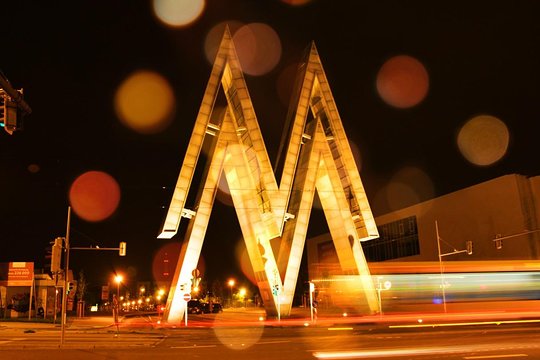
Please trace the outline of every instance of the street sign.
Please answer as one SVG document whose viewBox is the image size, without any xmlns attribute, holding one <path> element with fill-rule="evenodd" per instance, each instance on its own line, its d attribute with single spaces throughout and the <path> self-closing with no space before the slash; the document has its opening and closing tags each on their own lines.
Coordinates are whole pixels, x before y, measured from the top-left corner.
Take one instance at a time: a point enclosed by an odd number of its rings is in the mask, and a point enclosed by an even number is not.
<svg viewBox="0 0 540 360">
<path fill-rule="evenodd" d="M 191 300 L 191 295 L 189 293 L 185 293 L 183 296 L 183 300 L 187 302 Z"/>
</svg>

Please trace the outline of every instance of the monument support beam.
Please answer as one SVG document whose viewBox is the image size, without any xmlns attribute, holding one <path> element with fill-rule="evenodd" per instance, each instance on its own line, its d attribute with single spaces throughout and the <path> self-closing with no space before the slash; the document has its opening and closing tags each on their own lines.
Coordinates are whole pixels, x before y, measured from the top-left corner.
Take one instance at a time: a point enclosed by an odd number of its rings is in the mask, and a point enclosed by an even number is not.
<svg viewBox="0 0 540 360">
<path fill-rule="evenodd" d="M 270 315 L 289 315 L 296 286 L 315 191 L 318 192 L 343 272 L 360 275 L 359 287 L 364 288 L 366 306 L 372 313 L 378 310 L 377 295 L 359 241 L 379 237 L 353 156 L 316 49 L 313 44 L 303 64 L 294 98 L 298 101 L 289 113 L 290 131 L 280 186 L 278 187 L 230 34 L 227 28 L 220 45 L 163 227 L 159 238 L 172 238 L 177 232 L 205 138 L 210 135 L 212 144 L 207 155 L 208 160 L 195 204 L 190 204 L 191 215 L 164 313 L 164 321 L 181 322 L 186 305 L 182 296 L 199 259 L 221 175 L 225 176 L 237 214 L 249 257 L 266 311 Z M 211 118 L 219 90 L 223 91 L 226 102 L 224 116 Z M 274 254 L 270 241 L 277 238 L 281 241 L 278 254 Z M 276 293 L 271 290 L 275 288 L 281 289 Z"/>
</svg>

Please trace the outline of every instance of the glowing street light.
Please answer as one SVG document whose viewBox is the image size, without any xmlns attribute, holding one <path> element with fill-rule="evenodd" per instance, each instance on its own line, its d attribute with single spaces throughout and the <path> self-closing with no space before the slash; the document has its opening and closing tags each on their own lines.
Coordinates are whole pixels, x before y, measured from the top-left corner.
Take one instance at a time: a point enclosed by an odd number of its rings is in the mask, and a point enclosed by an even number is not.
<svg viewBox="0 0 540 360">
<path fill-rule="evenodd" d="M 115 277 L 115 281 L 117 284 L 117 296 L 118 300 L 120 298 L 119 293 L 120 282 L 121 284 L 123 280 L 123 276 L 119 274 L 118 273 Z"/>
<path fill-rule="evenodd" d="M 239 293 L 239 295 L 244 303 L 244 307 L 246 307 L 246 304 L 245 297 L 247 293 L 247 290 L 244 288 L 240 288 Z"/>
<path fill-rule="evenodd" d="M 235 280 L 234 279 L 230 279 L 228 282 L 228 284 L 230 288 L 230 307 L 232 308 L 233 301 L 232 296 L 232 289 L 235 284 Z"/>
</svg>

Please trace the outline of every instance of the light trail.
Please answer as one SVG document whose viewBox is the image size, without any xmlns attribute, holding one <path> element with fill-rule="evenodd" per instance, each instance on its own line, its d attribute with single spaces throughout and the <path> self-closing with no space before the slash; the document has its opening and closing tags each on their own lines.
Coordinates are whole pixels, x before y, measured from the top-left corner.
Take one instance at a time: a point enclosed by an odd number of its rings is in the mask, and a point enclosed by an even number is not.
<svg viewBox="0 0 540 360">
<path fill-rule="evenodd" d="M 463 322 L 449 323 L 417 324 L 395 325 L 390 325 L 389 328 L 418 328 L 439 327 L 462 326 L 492 325 L 510 324 L 533 323 L 539 323 L 540 319 L 531 319 L 529 320 L 512 320 L 490 321 Z"/>
<path fill-rule="evenodd" d="M 528 357 L 528 355 L 526 354 L 502 354 L 498 355 L 494 355 L 476 356 L 472 356 L 464 357 L 464 359 L 487 359 L 502 358 L 521 357 Z"/>
</svg>

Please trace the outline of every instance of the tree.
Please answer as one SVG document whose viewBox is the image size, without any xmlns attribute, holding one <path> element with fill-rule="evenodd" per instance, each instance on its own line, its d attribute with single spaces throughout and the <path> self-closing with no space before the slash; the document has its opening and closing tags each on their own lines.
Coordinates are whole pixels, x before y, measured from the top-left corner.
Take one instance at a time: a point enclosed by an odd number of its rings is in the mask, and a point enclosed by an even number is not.
<svg viewBox="0 0 540 360">
<path fill-rule="evenodd" d="M 77 297 L 79 301 L 84 301 L 84 297 L 85 297 L 88 285 L 83 271 L 82 269 L 79 273 L 79 279 L 77 285 Z"/>
</svg>

